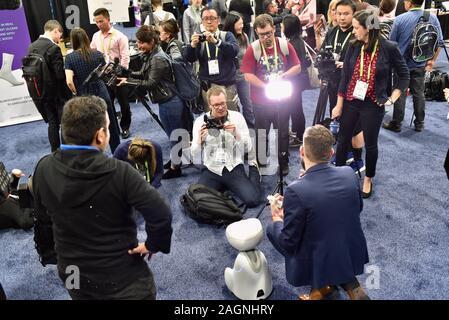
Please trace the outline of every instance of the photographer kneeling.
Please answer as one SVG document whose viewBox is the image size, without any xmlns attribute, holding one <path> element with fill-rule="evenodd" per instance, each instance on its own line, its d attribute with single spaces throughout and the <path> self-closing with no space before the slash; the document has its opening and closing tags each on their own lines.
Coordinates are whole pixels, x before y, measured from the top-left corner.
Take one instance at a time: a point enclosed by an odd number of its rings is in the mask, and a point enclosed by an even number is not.
<svg viewBox="0 0 449 320">
<path fill-rule="evenodd" d="M 114 158 L 127 162 L 137 169 L 153 187 L 158 188 L 161 186 L 161 179 L 163 174 L 162 151 L 160 145 L 152 141 L 140 138 L 133 138 L 133 139 L 122 143 L 118 146 L 113 155 Z"/>
<path fill-rule="evenodd" d="M 260 179 L 259 169 L 255 166 L 249 166 L 249 179 L 247 176 L 243 167 L 245 149 L 249 151 L 252 147 L 248 128 L 244 118 L 239 112 L 228 110 L 226 93 L 224 88 L 216 86 L 208 90 L 207 95 L 207 101 L 211 111 L 197 118 L 194 124 L 191 151 L 196 164 L 201 156 L 202 149 L 204 148 L 203 158 L 203 162 L 205 166 L 198 183 L 208 186 L 222 192 L 228 190 L 232 192 L 249 207 L 254 207 L 260 204 L 261 200 Z"/>
<path fill-rule="evenodd" d="M 29 229 L 34 225 L 33 211 L 29 208 L 21 208 L 17 199 L 16 200 L 14 195 L 11 195 L 11 191 L 17 189 L 19 180 L 23 175 L 22 171 L 15 168 L 12 172 L 11 176 L 9 176 L 2 162 L 0 162 L 0 229 L 14 228 Z"/>
<path fill-rule="evenodd" d="M 131 80 L 127 79 L 122 79 L 118 86 L 128 84 L 128 80 L 134 82 L 137 80 L 137 85 L 144 88 L 149 91 L 151 102 L 159 104 L 159 115 L 165 131 L 169 139 L 173 131 L 181 128 L 187 130 L 183 120 L 184 108 L 183 102 L 180 98 L 170 87 L 174 86 L 173 74 L 169 63 L 164 52 L 159 45 L 160 40 L 159 35 L 159 31 L 150 26 L 144 25 L 136 32 L 137 45 L 142 54 L 143 65 L 141 70 L 137 72 L 131 72 L 130 76 Z M 181 156 L 171 160 L 171 165 L 168 171 L 164 174 L 162 179 L 170 179 L 180 177 L 182 173 L 180 164 Z M 172 149 L 178 142 L 170 140 Z"/>
</svg>

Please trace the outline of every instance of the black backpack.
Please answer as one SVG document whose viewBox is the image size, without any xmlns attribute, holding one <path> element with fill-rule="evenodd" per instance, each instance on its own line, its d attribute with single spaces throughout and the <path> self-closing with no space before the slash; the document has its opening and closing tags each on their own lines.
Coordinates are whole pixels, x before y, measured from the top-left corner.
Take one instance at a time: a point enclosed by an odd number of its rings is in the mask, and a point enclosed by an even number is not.
<svg viewBox="0 0 449 320">
<path fill-rule="evenodd" d="M 47 89 L 52 82 L 52 76 L 46 60 L 44 56 L 31 49 L 29 54 L 25 56 L 22 60 L 22 65 L 23 77 L 26 83 L 29 94 L 36 106 L 39 112 L 44 116 L 45 114 L 45 109 L 42 105 L 42 99 L 47 96 Z M 51 43 L 45 51 L 45 52 L 50 48 L 52 44 Z"/>
<path fill-rule="evenodd" d="M 200 184 L 194 184 L 190 186 L 185 194 L 181 196 L 180 200 L 186 214 L 198 222 L 216 225 L 226 225 L 240 220 L 243 218 L 243 214 L 246 208 L 243 205 L 243 208 L 239 207 L 234 201 L 231 196 L 204 185 Z"/>
<path fill-rule="evenodd" d="M 414 30 L 412 38 L 410 47 L 411 51 L 411 56 L 414 61 L 419 63 L 427 61 L 433 58 L 435 54 L 438 41 L 438 35 L 437 28 L 429 22 L 430 12 L 424 11 L 423 15 L 419 20 L 417 25 Z"/>
<path fill-rule="evenodd" d="M 446 101 L 444 94 L 443 89 L 449 87 L 449 74 L 435 70 L 429 73 L 426 73 L 425 80 L 425 88 L 424 92 L 426 100 L 430 101 L 434 100 L 435 101 Z"/>
</svg>

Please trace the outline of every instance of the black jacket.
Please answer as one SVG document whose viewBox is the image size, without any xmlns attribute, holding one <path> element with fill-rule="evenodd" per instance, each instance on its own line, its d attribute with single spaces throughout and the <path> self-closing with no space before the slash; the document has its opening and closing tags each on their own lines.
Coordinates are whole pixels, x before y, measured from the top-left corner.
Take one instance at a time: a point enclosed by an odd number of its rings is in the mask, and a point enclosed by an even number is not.
<svg viewBox="0 0 449 320">
<path fill-rule="evenodd" d="M 172 98 L 175 94 L 170 88 L 168 84 L 174 84 L 173 73 L 167 60 L 160 56 L 154 56 L 159 53 L 164 51 L 158 46 L 150 53 L 146 54 L 142 54 L 142 60 L 143 64 L 140 71 L 131 73 L 131 78 L 137 79 L 141 80 L 139 85 L 149 91 L 150 96 L 152 103 L 162 103 Z"/>
<path fill-rule="evenodd" d="M 36 166 L 33 180 L 36 219 L 35 238 L 38 254 L 47 258 L 53 247 L 56 253 L 59 272 L 62 278 L 68 265 L 75 265 L 79 267 L 80 275 L 99 282 L 113 282 L 126 284 L 148 274 L 148 266 L 140 255 L 129 255 L 128 250 L 138 245 L 136 224 L 132 208 L 140 212 L 145 220 L 145 227 L 147 235 L 146 246 L 153 253 L 158 252 L 169 253 L 172 233 L 171 223 L 172 217 L 170 209 L 156 190 L 134 169 L 128 163 L 111 158 L 96 150 L 59 150 L 42 158 Z"/>
<path fill-rule="evenodd" d="M 408 88 L 410 77 L 408 68 L 404 59 L 399 50 L 396 43 L 383 39 L 379 39 L 379 52 L 376 65 L 375 84 L 375 93 L 377 101 L 382 104 L 386 102 L 392 91 L 392 73 L 394 69 L 398 77 L 398 82 L 394 85 L 403 92 Z M 351 44 L 347 50 L 341 75 L 341 80 L 339 86 L 338 92 L 346 95 L 347 88 L 352 77 L 357 58 L 360 54 L 361 48 L 360 44 Z"/>
<path fill-rule="evenodd" d="M 28 53 L 34 52 L 42 55 L 46 60 L 47 65 L 52 76 L 53 81 L 45 87 L 46 95 L 45 99 L 53 99 L 58 98 L 62 103 L 72 97 L 66 84 L 66 79 L 65 74 L 63 57 L 60 48 L 50 40 L 44 37 L 40 37 L 29 46 Z"/>
</svg>

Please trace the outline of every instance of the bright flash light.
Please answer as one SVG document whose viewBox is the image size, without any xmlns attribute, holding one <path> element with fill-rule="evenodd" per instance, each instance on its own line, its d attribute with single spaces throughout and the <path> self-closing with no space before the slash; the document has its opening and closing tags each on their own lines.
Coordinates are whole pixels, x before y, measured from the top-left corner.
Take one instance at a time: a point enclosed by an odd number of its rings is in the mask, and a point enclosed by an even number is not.
<svg viewBox="0 0 449 320">
<path fill-rule="evenodd" d="M 289 98 L 292 94 L 293 89 L 291 83 L 287 81 L 278 79 L 274 79 L 269 81 L 265 89 L 265 93 L 267 98 L 271 100 L 281 100 Z"/>
</svg>

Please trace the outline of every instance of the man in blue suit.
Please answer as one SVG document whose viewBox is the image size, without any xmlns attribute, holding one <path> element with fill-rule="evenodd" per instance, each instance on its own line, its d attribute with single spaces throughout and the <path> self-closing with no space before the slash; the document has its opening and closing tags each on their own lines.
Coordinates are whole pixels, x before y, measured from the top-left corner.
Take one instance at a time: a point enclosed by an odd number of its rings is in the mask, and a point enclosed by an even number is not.
<svg viewBox="0 0 449 320">
<path fill-rule="evenodd" d="M 337 285 L 343 287 L 351 299 L 369 299 L 355 277 L 364 272 L 364 265 L 369 261 L 366 240 L 361 227 L 360 214 L 363 208 L 360 187 L 357 179 L 350 167 L 333 167 L 328 163 L 333 154 L 332 146 L 334 142 L 332 132 L 320 125 L 316 125 L 305 130 L 300 154 L 305 171 L 298 180 L 288 186 L 283 196 L 277 194 L 271 206 L 273 223 L 267 229 L 268 238 L 277 250 L 284 255 L 285 259 L 287 281 L 294 286 L 303 286 L 308 285 L 312 287 L 310 295 L 304 295 L 299 298 L 316 300 L 336 297 Z"/>
</svg>

